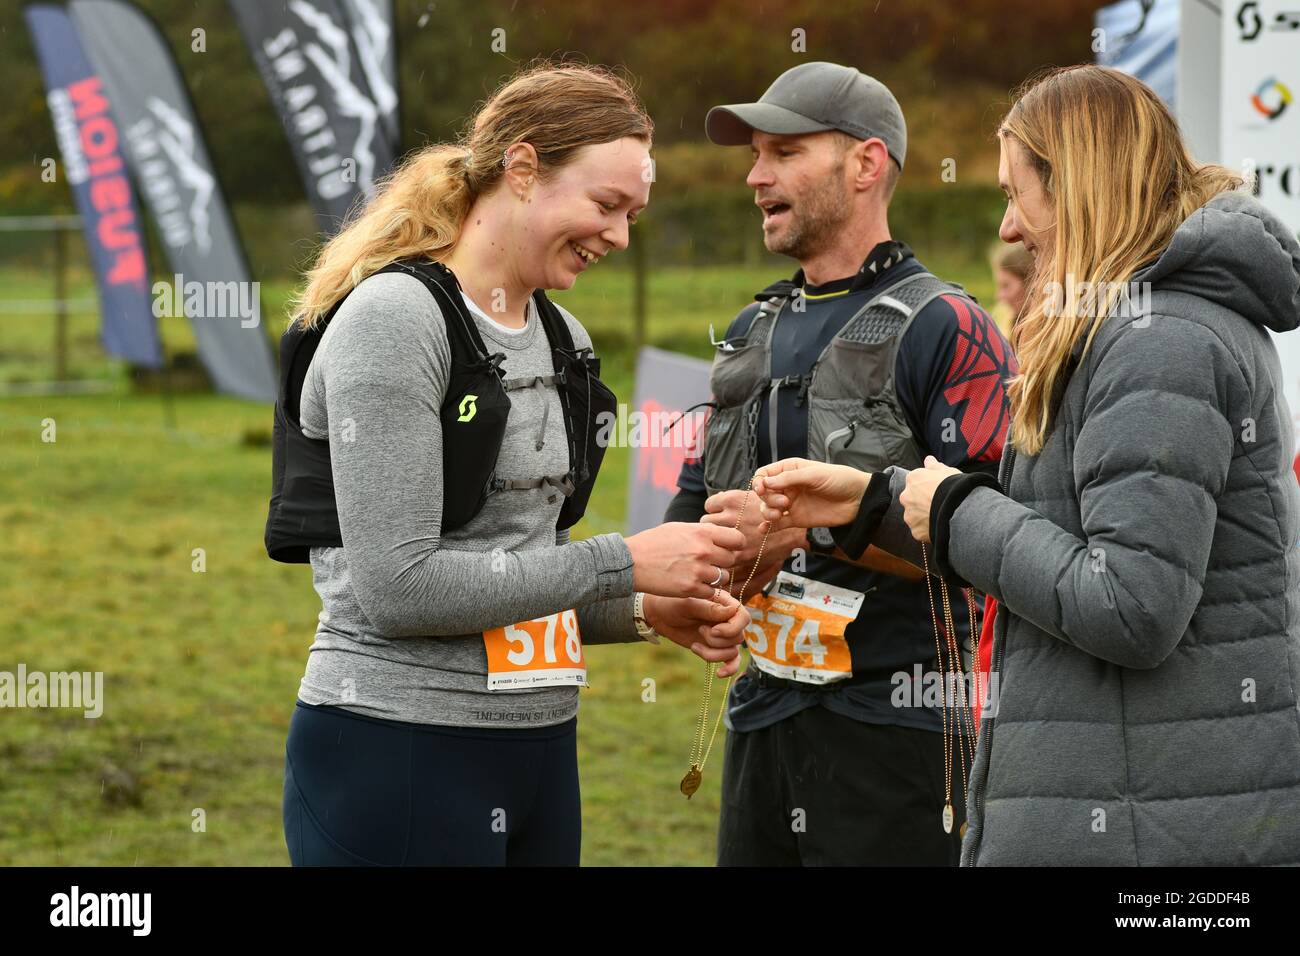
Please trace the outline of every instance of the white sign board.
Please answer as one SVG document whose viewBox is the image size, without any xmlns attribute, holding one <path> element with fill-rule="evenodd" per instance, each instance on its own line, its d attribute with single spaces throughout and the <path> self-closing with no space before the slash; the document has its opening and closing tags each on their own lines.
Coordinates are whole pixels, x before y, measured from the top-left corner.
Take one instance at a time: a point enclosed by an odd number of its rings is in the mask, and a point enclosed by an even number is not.
<svg viewBox="0 0 1300 956">
<path fill-rule="evenodd" d="M 1220 160 L 1229 167 L 1253 172 L 1258 180 L 1258 197 L 1292 229 L 1300 234 L 1300 0 L 1233 0 L 1222 5 L 1221 40 Z M 1273 337 L 1282 362 L 1287 401 L 1300 434 L 1300 330 Z"/>
</svg>

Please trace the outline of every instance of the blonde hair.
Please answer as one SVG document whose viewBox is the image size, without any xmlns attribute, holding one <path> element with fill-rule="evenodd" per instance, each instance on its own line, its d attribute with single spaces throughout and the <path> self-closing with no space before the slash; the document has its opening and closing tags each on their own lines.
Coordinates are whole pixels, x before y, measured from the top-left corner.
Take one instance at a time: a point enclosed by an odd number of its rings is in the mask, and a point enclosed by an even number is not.
<svg viewBox="0 0 1300 956">
<path fill-rule="evenodd" d="M 1216 194 L 1241 187 L 1242 177 L 1220 165 L 1197 163 L 1188 152 L 1173 116 L 1154 91 L 1135 78 L 1110 68 L 1087 65 L 1054 70 L 1023 87 L 997 132 L 1001 138 L 1018 142 L 1039 175 L 1053 213 L 1049 240 L 1043 244 L 1026 306 L 1010 337 L 1021 370 L 1009 383 L 1013 443 L 1018 450 L 1033 456 L 1043 448 L 1073 347 L 1082 337 L 1085 357 L 1099 328 L 1123 295 L 1135 271 L 1167 248 L 1178 226 Z M 1047 288 L 1060 290 L 1061 297 L 1048 301 Z M 1091 292 L 1104 290 L 1094 302 Z"/>
<path fill-rule="evenodd" d="M 505 150 L 514 143 L 527 142 L 537 151 L 539 178 L 572 160 L 579 148 L 634 137 L 650 143 L 654 125 L 630 85 L 613 71 L 597 66 L 541 62 L 518 73 L 496 90 L 469 120 L 468 131 L 456 144 L 431 144 L 413 153 L 380 183 L 370 201 L 323 248 L 292 303 L 290 324 L 314 325 L 365 278 L 397 260 L 413 257 L 437 260 L 452 251 L 473 201 L 495 188 L 503 177 Z"/>
</svg>

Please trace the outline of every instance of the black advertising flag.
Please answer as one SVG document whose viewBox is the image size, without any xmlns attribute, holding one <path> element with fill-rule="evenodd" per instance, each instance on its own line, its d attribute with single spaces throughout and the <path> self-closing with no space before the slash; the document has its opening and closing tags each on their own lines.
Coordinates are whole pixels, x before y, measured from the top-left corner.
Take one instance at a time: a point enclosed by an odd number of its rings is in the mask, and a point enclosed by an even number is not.
<svg viewBox="0 0 1300 956">
<path fill-rule="evenodd" d="M 278 111 L 321 231 L 333 235 L 353 208 L 371 196 L 376 181 L 390 170 L 397 154 L 391 135 L 396 132 L 397 101 L 392 62 L 391 4 L 384 33 L 386 4 L 361 0 L 229 0 L 242 33 Z"/>
</svg>

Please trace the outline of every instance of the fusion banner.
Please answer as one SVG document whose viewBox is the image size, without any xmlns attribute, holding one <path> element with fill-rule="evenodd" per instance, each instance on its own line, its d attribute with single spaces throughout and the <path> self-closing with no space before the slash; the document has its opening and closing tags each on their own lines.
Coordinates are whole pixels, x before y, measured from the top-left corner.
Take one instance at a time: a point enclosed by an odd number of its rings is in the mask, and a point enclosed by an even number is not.
<svg viewBox="0 0 1300 956">
<path fill-rule="evenodd" d="M 92 65 L 99 74 L 122 127 L 129 164 L 156 225 L 174 275 L 171 282 L 154 285 L 154 306 L 168 314 L 186 314 L 193 329 L 200 358 L 220 392 L 266 402 L 275 401 L 278 382 L 276 364 L 269 340 L 261 328 L 259 284 L 251 281 L 249 269 L 181 74 L 160 32 L 137 8 L 121 0 L 71 0 L 69 11 Z"/>
<path fill-rule="evenodd" d="M 150 278 L 141 217 L 120 145 L 121 133 L 101 80 L 90 65 L 70 18 L 62 7 L 46 4 L 32 4 L 25 8 L 25 18 L 34 43 L 47 90 L 47 101 L 58 141 L 64 171 L 82 219 L 84 233 L 98 289 L 101 312 L 101 342 L 107 352 L 142 366 L 157 368 L 164 363 L 150 296 Z"/>
<path fill-rule="evenodd" d="M 387 0 L 229 0 L 242 32 L 279 114 L 321 231 L 332 236 L 353 207 L 372 195 L 375 181 L 389 171 L 396 157 L 397 101 L 391 1 Z"/>
</svg>

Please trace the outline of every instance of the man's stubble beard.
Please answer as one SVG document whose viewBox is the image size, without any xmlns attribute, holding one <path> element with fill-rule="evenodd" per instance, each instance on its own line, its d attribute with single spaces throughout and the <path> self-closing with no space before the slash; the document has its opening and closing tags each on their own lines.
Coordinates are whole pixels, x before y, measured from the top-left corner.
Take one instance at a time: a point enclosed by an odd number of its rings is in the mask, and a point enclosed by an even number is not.
<svg viewBox="0 0 1300 956">
<path fill-rule="evenodd" d="M 769 251 L 801 261 L 811 258 L 833 243 L 837 231 L 851 216 L 848 200 L 842 185 L 844 167 L 842 161 L 829 171 L 819 187 L 813 190 L 796 205 L 791 205 L 791 222 L 784 234 L 769 244 L 765 235 L 765 244 Z"/>
</svg>

